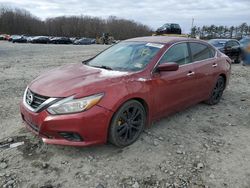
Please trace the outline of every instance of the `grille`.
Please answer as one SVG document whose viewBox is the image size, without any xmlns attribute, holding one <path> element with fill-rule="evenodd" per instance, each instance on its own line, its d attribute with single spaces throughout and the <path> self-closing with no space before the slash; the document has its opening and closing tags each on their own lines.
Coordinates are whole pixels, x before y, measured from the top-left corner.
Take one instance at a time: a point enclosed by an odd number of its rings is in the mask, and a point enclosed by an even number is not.
<svg viewBox="0 0 250 188">
<path fill-rule="evenodd" d="M 35 109 L 39 107 L 42 103 L 46 101 L 49 97 L 43 96 L 35 93 L 28 89 L 27 93 L 26 94 L 26 103 L 30 106 Z"/>
</svg>

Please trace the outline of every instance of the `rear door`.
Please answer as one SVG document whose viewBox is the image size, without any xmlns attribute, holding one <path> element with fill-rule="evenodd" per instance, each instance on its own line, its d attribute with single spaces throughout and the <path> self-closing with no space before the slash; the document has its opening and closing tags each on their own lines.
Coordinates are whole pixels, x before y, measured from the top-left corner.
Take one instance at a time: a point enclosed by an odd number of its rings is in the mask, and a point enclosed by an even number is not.
<svg viewBox="0 0 250 188">
<path fill-rule="evenodd" d="M 192 64 L 189 64 L 191 61 L 190 55 L 188 50 L 188 46 L 186 42 L 182 42 L 184 43 L 179 43 L 172 46 L 167 51 L 162 57 L 159 62 L 159 64 L 164 63 L 170 62 L 174 62 L 179 64 L 179 68 L 177 71 L 159 72 L 153 72 L 152 79 L 152 96 L 154 103 L 155 109 L 153 113 L 155 118 L 159 118 L 170 113 L 174 112 L 186 107 L 193 103 L 195 89 L 193 85 L 195 78 L 194 68 Z"/>
<path fill-rule="evenodd" d="M 190 51 L 192 55 L 192 63 L 194 67 L 195 73 L 195 83 L 194 83 L 196 90 L 196 94 L 195 92 L 196 97 L 194 100 L 197 102 L 204 100 L 208 98 L 212 89 L 214 86 L 214 81 L 216 77 L 218 70 L 218 61 L 216 57 L 216 52 L 213 48 L 208 45 L 204 43 L 198 42 L 189 42 Z"/>
</svg>

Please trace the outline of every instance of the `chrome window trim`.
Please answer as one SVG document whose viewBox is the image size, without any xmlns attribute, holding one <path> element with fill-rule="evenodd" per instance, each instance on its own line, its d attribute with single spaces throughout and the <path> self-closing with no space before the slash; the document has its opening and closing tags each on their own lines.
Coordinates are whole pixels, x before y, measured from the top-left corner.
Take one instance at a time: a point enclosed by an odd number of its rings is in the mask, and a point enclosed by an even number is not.
<svg viewBox="0 0 250 188">
<path fill-rule="evenodd" d="M 33 112 L 37 112 L 45 106 L 54 101 L 58 99 L 59 98 L 49 98 L 42 103 L 39 107 L 35 109 L 31 107 L 31 106 L 27 104 L 26 99 L 26 95 L 28 90 L 28 86 L 25 90 L 23 97 L 23 103 L 26 108 Z"/>
<path fill-rule="evenodd" d="M 210 58 L 198 61 L 194 61 L 194 62 L 182 65 L 178 66 L 180 67 L 192 64 L 201 63 L 208 60 L 216 59 L 216 57 L 211 57 L 213 58 Z M 216 53 L 217 53 L 217 52 L 216 51 Z"/>
<path fill-rule="evenodd" d="M 217 58 L 218 52 L 215 48 L 214 50 L 214 47 L 209 44 L 207 44 L 197 41 L 180 41 L 182 42 L 177 42 L 169 46 L 168 48 L 161 56 L 158 60 L 154 67 L 153 68 L 151 72 L 151 74 L 153 74 L 156 68 L 159 64 L 159 63 L 163 56 L 167 53 L 169 49 L 173 47 L 175 45 L 183 43 L 196 43 L 203 44 L 209 47 L 210 48 L 212 48 L 215 52 L 215 53 L 214 57 L 213 57 L 206 59 L 198 61 L 196 61 L 186 64 L 178 66 L 180 67 L 193 64 L 200 63 L 204 61 L 215 59 Z"/>
</svg>

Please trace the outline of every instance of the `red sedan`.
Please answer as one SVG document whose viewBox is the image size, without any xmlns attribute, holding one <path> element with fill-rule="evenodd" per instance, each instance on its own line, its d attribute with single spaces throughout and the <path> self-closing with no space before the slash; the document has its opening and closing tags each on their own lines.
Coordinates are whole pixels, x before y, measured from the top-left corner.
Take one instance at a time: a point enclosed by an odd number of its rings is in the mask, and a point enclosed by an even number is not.
<svg viewBox="0 0 250 188">
<path fill-rule="evenodd" d="M 191 105 L 204 101 L 209 104 L 213 105 L 218 103 L 229 80 L 231 65 L 231 60 L 209 44 L 199 40 L 185 38 L 158 36 L 129 39 L 107 49 L 93 58 L 78 64 L 72 64 L 58 68 L 42 75 L 29 84 L 25 91 L 23 100 L 20 106 L 21 115 L 28 129 L 41 137 L 45 143 L 78 146 L 86 146 L 96 144 L 102 144 L 108 141 L 119 147 L 127 146 L 136 141 L 146 126 L 150 125 L 152 121 L 181 110 Z"/>
</svg>

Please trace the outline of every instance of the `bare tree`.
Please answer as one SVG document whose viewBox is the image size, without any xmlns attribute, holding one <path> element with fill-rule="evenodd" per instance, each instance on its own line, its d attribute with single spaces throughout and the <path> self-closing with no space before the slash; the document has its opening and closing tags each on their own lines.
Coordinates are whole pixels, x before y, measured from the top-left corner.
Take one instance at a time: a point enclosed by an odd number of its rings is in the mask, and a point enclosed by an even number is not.
<svg viewBox="0 0 250 188">
<path fill-rule="evenodd" d="M 201 36 L 199 37 L 203 39 L 222 38 L 235 38 L 239 39 L 245 36 L 250 34 L 250 26 L 247 25 L 247 23 L 242 23 L 241 25 L 237 26 L 233 26 L 229 27 L 225 26 L 217 26 L 213 25 L 209 26 L 204 26 L 200 29 L 195 26 L 192 28 L 191 32 L 191 36 Z"/>
<path fill-rule="evenodd" d="M 151 35 L 152 31 L 148 26 L 136 22 L 132 20 L 128 20 L 115 17 L 111 16 L 107 19 L 102 19 L 97 17 L 83 16 L 73 16 L 67 17 L 63 16 L 51 18 L 49 18 L 43 21 L 27 12 L 26 10 L 20 9 L 11 9 L 3 7 L 0 10 L 0 33 L 16 34 L 37 35 L 63 36 L 72 37 L 90 37 L 95 38 L 102 35 L 102 33 L 106 32 L 111 34 L 117 39 L 125 39 L 140 36 Z"/>
</svg>

